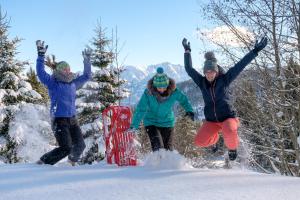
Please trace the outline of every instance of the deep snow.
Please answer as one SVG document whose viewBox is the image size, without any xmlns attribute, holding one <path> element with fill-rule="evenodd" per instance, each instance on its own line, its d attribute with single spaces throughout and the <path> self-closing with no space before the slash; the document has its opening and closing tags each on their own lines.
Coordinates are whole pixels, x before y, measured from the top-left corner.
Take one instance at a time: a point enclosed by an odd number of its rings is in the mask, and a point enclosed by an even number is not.
<svg viewBox="0 0 300 200">
<path fill-rule="evenodd" d="M 264 200 L 268 199 L 277 200 L 293 200 L 299 199 L 300 193 L 300 179 L 293 177 L 286 177 L 278 175 L 270 175 L 239 169 L 197 169 L 193 168 L 179 155 L 175 153 L 164 153 L 161 161 L 155 162 L 157 155 L 151 154 L 138 167 L 120 167 L 113 165 L 108 165 L 103 161 L 97 164 L 71 167 L 65 163 L 60 163 L 54 166 L 30 164 L 0 164 L 0 200 L 13 200 L 20 199 L 29 200 L 52 199 L 92 200 L 96 199 L 111 200 L 160 200 L 164 199 L 177 200 L 197 200 L 201 199 L 210 200 Z"/>
</svg>

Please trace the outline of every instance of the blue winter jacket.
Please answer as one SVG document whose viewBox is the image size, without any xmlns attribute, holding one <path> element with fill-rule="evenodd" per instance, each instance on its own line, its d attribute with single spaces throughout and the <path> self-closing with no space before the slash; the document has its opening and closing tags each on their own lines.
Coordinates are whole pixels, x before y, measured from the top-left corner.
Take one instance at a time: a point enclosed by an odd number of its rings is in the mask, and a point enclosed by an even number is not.
<svg viewBox="0 0 300 200">
<path fill-rule="evenodd" d="M 57 80 L 52 76 L 48 74 L 45 70 L 44 63 L 44 56 L 38 56 L 37 61 L 36 68 L 37 74 L 40 80 L 48 89 L 48 91 L 51 101 L 50 111 L 51 117 L 72 117 L 76 115 L 76 109 L 75 105 L 76 91 L 80 87 L 91 78 L 91 64 L 89 60 L 84 60 L 84 71 L 83 75 L 79 76 L 70 83 L 61 82 Z"/>
<path fill-rule="evenodd" d="M 212 83 L 211 83 L 203 76 L 195 70 L 192 66 L 192 61 L 190 53 L 186 52 L 184 55 L 184 61 L 185 69 L 188 74 L 199 87 L 202 93 L 205 105 L 204 110 L 204 114 L 207 121 L 218 122 L 222 122 L 229 118 L 233 118 L 237 116 L 230 102 L 229 95 L 229 85 L 240 73 L 257 55 L 257 54 L 251 51 L 247 54 L 237 63 L 224 74 L 220 73 Z"/>
</svg>

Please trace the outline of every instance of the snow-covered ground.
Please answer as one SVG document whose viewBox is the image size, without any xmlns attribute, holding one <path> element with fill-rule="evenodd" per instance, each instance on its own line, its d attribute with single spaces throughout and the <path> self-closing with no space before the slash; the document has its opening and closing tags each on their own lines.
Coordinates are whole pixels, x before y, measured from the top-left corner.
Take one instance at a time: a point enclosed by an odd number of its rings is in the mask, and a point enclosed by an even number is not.
<svg viewBox="0 0 300 200">
<path fill-rule="evenodd" d="M 30 164 L 0 164 L 0 200 L 45 200 L 49 199 L 96 200 L 100 199 L 107 200 L 163 200 L 167 199 L 174 200 L 242 200 L 295 200 L 300 198 L 300 178 L 263 174 L 241 169 L 196 169 L 187 164 L 183 158 L 176 154 L 163 155 L 164 159 L 159 162 L 155 161 L 155 155 L 150 155 L 139 167 L 118 167 L 114 165 L 107 165 L 104 161 L 98 164 L 71 167 L 64 163 L 60 163 L 54 166 Z"/>
</svg>

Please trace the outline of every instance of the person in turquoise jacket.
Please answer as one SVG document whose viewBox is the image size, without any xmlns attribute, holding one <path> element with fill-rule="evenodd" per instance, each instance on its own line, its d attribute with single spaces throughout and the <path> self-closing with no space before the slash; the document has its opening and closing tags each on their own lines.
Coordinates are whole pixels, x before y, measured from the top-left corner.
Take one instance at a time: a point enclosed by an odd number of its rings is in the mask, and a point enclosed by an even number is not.
<svg viewBox="0 0 300 200">
<path fill-rule="evenodd" d="M 174 149 L 173 145 L 173 141 L 175 120 L 174 113 L 172 110 L 174 104 L 178 101 L 185 111 L 187 116 L 194 120 L 194 114 L 193 109 L 188 99 L 176 86 L 175 81 L 167 76 L 164 72 L 163 68 L 159 67 L 155 76 L 148 81 L 147 88 L 144 92 L 135 110 L 130 128 L 133 129 L 138 129 L 141 121 L 143 120 L 143 123 L 150 140 L 152 151 L 156 151 L 162 148 L 172 151 Z"/>
</svg>

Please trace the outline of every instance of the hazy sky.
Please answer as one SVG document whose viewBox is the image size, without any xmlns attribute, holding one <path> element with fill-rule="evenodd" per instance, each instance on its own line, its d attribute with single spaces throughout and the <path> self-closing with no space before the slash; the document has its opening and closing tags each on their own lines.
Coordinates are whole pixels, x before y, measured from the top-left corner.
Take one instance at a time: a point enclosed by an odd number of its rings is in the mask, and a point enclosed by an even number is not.
<svg viewBox="0 0 300 200">
<path fill-rule="evenodd" d="M 186 37 L 191 41 L 195 65 L 201 65 L 202 61 L 196 57 L 202 44 L 196 39 L 195 32 L 197 27 L 202 27 L 206 24 L 201 18 L 200 11 L 199 0 L 47 0 L 28 0 L 24 1 L 16 0 L 0 0 L 2 12 L 5 11 L 10 19 L 10 37 L 18 36 L 24 39 L 18 48 L 20 58 L 32 62 L 34 67 L 36 56 L 35 40 L 39 39 L 44 40 L 49 45 L 48 54 L 55 54 L 58 60 L 64 60 L 70 63 L 73 70 L 78 71 L 82 69 L 82 62 L 81 51 L 91 40 L 94 35 L 94 30 L 99 19 L 101 19 L 102 25 L 108 29 L 107 35 L 111 35 L 111 30 L 117 26 L 120 43 L 126 43 L 122 51 L 121 58 L 126 58 L 125 65 L 133 65 L 141 67 L 167 61 L 176 64 L 183 64 L 183 49 L 181 45 L 182 38 Z"/>
</svg>

